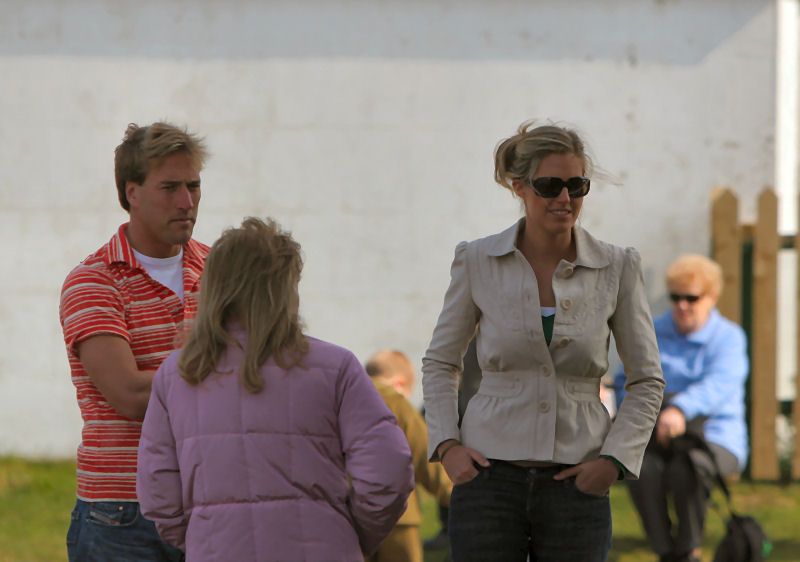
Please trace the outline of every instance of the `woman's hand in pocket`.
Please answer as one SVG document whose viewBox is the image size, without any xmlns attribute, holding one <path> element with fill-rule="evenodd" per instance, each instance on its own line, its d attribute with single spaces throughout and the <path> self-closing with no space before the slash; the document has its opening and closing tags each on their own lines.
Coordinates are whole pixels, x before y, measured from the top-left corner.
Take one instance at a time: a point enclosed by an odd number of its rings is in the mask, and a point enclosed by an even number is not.
<svg viewBox="0 0 800 562">
<path fill-rule="evenodd" d="M 575 487 L 583 493 L 595 496 L 605 496 L 608 492 L 611 486 L 618 478 L 619 474 L 619 470 L 611 460 L 604 458 L 597 458 L 568 468 L 555 475 L 553 479 L 562 480 L 575 476 Z"/>
<path fill-rule="evenodd" d="M 476 463 L 483 467 L 487 468 L 491 465 L 484 455 L 477 451 L 468 447 L 458 444 L 447 449 L 444 457 L 442 463 L 447 473 L 454 485 L 464 484 L 475 478 L 478 474 L 478 470 L 475 466 Z"/>
</svg>

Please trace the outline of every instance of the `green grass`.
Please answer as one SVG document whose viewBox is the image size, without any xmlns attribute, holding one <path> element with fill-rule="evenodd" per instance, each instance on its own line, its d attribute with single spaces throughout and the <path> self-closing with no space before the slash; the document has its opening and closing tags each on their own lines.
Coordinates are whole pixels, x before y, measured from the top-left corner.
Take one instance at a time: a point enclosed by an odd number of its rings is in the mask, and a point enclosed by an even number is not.
<svg viewBox="0 0 800 562">
<path fill-rule="evenodd" d="M 75 463 L 71 461 L 47 462 L 24 460 L 16 458 L 1 458 L 0 463 L 0 562 L 53 562 L 66 560 L 65 539 L 71 511 L 75 501 Z"/>
<path fill-rule="evenodd" d="M 70 512 L 74 504 L 75 466 L 73 461 L 46 462 L 0 457 L 0 562 L 53 562 L 66 560 L 65 538 Z M 775 545 L 770 562 L 799 562 L 800 556 L 800 483 L 789 485 L 740 483 L 733 486 L 734 501 L 740 511 L 754 515 L 763 525 Z M 610 562 L 650 562 L 654 559 L 645 542 L 638 518 L 630 503 L 627 491 L 622 485 L 615 485 L 611 495 L 614 521 L 614 540 Z M 722 537 L 723 524 L 719 516 L 712 511 L 708 517 L 704 562 L 710 562 L 713 547 Z M 422 531 L 424 538 L 435 535 L 439 528 L 434 501 L 423 493 L 422 501 L 425 518 Z M 426 562 L 445 562 L 445 554 L 440 553 L 426 553 Z M 719 504 L 721 496 L 714 494 Z"/>
</svg>

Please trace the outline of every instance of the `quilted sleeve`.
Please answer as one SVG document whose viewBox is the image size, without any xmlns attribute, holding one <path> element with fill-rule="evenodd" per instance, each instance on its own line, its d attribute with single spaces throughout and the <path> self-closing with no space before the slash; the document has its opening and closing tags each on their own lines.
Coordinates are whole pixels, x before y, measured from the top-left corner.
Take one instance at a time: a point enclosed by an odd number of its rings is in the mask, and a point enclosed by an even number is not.
<svg viewBox="0 0 800 562">
<path fill-rule="evenodd" d="M 189 518 L 184 512 L 182 497 L 182 486 L 174 436 L 172 432 L 166 401 L 166 379 L 178 373 L 172 371 L 177 368 L 177 351 L 161 365 L 154 378 L 149 402 L 143 424 L 138 454 L 137 485 L 137 494 L 143 516 L 154 522 L 159 534 L 164 541 L 185 551 L 185 536 Z"/>
<path fill-rule="evenodd" d="M 338 397 L 340 434 L 347 472 L 351 482 L 349 497 L 349 506 L 364 554 L 369 554 L 375 551 L 383 539 L 388 535 L 405 509 L 408 496 L 414 488 L 414 480 L 410 449 L 404 434 L 397 424 L 395 418 L 383 401 L 366 373 L 355 357 L 350 354 L 343 363 L 339 374 Z"/>
</svg>

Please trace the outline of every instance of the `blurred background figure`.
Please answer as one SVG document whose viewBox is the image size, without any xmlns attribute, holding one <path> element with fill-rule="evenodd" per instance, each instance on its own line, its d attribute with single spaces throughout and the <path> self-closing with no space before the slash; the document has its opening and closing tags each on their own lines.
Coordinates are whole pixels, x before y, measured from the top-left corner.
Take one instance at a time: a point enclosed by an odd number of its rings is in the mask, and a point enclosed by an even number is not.
<svg viewBox="0 0 800 562">
<path fill-rule="evenodd" d="M 365 366 L 366 371 L 376 385 L 387 386 L 392 388 L 408 400 L 411 397 L 416 380 L 416 373 L 411 361 L 403 352 L 390 349 L 384 349 L 376 353 L 369 358 Z"/>
<path fill-rule="evenodd" d="M 421 414 L 408 400 L 413 390 L 416 374 L 412 364 L 408 357 L 400 351 L 387 349 L 377 352 L 367 362 L 365 367 L 383 400 L 395 416 L 408 441 L 411 451 L 416 483 L 424 488 L 436 498 L 438 504 L 446 508 L 449 504 L 452 483 L 441 465 L 429 463 L 427 457 L 428 439 L 427 428 Z M 422 515 L 417 494 L 415 490 L 409 497 L 408 506 L 395 527 L 373 555 L 368 558 L 368 562 L 423 562 L 420 529 Z"/>
<path fill-rule="evenodd" d="M 300 318 L 298 287 L 302 266 L 299 245 L 273 222 L 247 218 L 240 228 L 228 229 L 212 247 L 203 277 L 197 319 L 184 349 L 169 356 L 156 373 L 142 430 L 137 483 L 143 515 L 154 522 L 162 539 L 186 552 L 187 560 L 198 562 L 216 560 L 254 561 L 319 560 L 351 562 L 375 551 L 402 514 L 414 484 L 410 452 L 406 439 L 355 356 L 347 349 L 304 335 Z"/>
<path fill-rule="evenodd" d="M 718 264 L 701 255 L 683 255 L 673 262 L 666 272 L 666 282 L 672 309 L 654 320 L 666 386 L 664 403 L 645 455 L 639 480 L 627 482 L 651 546 L 663 561 L 699 561 L 706 510 L 715 471 L 713 461 L 707 453 L 697 449 L 688 451 L 692 466 L 687 464 L 685 455 L 672 455 L 683 435 L 690 433 L 704 437 L 723 476 L 739 473 L 745 466 L 748 454 L 748 441 L 745 417 L 745 383 L 749 369 L 745 334 L 739 326 L 721 316 L 716 307 L 722 288 L 722 272 Z M 625 398 L 624 373 L 621 369 L 614 378 L 617 405 Z M 672 500 L 678 524 L 670 520 L 668 502 Z"/>
</svg>

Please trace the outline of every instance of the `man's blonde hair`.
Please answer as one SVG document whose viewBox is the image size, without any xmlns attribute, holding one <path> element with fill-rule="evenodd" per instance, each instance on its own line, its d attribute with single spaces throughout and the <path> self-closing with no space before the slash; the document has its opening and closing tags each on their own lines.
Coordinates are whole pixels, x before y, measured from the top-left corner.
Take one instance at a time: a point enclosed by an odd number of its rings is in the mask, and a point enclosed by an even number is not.
<svg viewBox="0 0 800 562">
<path fill-rule="evenodd" d="M 177 153 L 184 153 L 189 155 L 198 171 L 202 169 L 208 154 L 204 140 L 185 129 L 165 122 L 157 122 L 147 126 L 139 126 L 133 123 L 128 125 L 122 142 L 115 150 L 115 178 L 119 201 L 124 210 L 129 211 L 130 207 L 126 193 L 126 185 L 129 181 L 141 185 L 151 169 L 158 166 L 166 158 Z"/>
<path fill-rule="evenodd" d="M 226 230 L 213 246 L 207 259 L 201 283 L 198 314 L 179 362 L 181 376 L 192 385 L 199 384 L 215 371 L 226 348 L 237 343 L 225 328 L 232 321 L 238 322 L 245 330 L 247 339 L 244 349 L 244 361 L 239 374 L 243 386 L 251 393 L 258 393 L 264 388 L 260 368 L 271 357 L 282 369 L 297 365 L 308 350 L 308 342 L 303 334 L 299 311 L 298 285 L 303 264 L 299 244 L 273 220 L 264 221 L 251 217 L 245 219 L 240 227 Z"/>
</svg>

